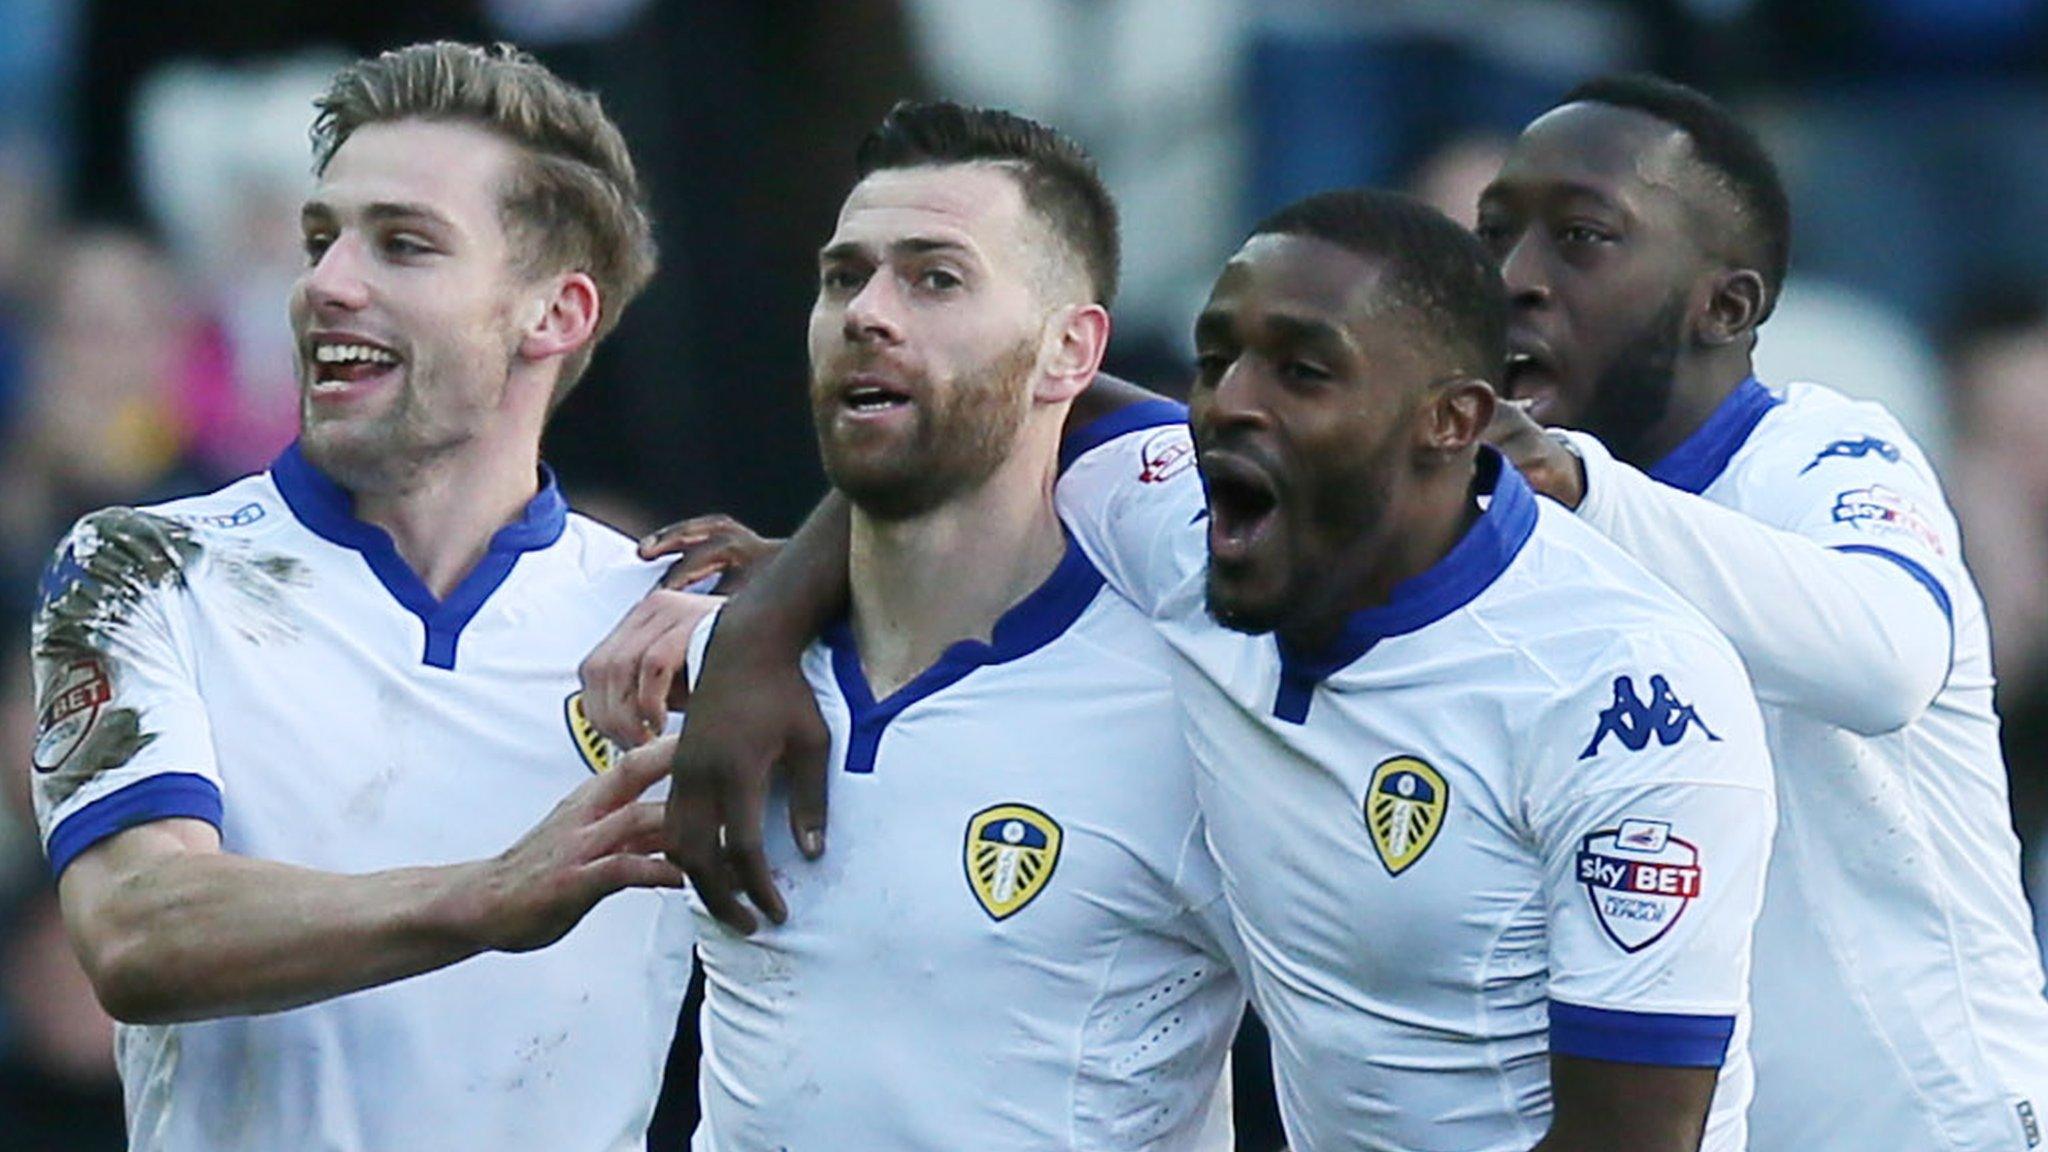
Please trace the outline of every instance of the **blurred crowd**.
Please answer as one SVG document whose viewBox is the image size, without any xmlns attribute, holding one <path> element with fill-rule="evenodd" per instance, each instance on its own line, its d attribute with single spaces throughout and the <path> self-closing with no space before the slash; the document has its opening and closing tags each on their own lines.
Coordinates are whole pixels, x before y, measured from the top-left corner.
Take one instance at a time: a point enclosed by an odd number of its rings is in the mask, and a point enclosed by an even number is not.
<svg viewBox="0 0 2048 1152">
<path fill-rule="evenodd" d="M 1758 349 L 1766 383 L 1807 377 L 1890 404 L 1942 469 L 1990 615 L 2014 802 L 2037 898 L 2048 891 L 2048 375 L 2048 0 L 435 0 L 371 10 L 256 0 L 0 0 L 0 755 L 0 1144 L 8 1149 L 121 1147 L 111 1030 L 70 956 L 26 809 L 33 720 L 24 649 L 38 572 L 54 539 L 84 510 L 201 490 L 262 466 L 292 438 L 297 408 L 284 299 L 303 262 L 294 215 L 307 181 L 310 102 L 339 61 L 401 43 L 437 37 L 513 40 L 601 94 L 635 149 L 654 202 L 664 267 L 557 420 L 548 451 L 576 502 L 632 532 L 679 514 L 725 509 L 769 532 L 790 529 L 821 488 L 804 397 L 803 321 L 813 289 L 814 251 L 851 176 L 852 145 L 896 97 L 934 94 L 1007 107 L 1066 128 L 1093 149 L 1126 214 L 1126 268 L 1111 367 L 1169 392 L 1187 375 L 1188 324 L 1217 266 L 1261 212 L 1316 188 L 1363 183 L 1404 186 L 1467 221 L 1510 136 L 1580 78 L 1622 68 L 1651 68 L 1731 100 L 1765 131 L 1794 195 L 1793 280 Z"/>
</svg>

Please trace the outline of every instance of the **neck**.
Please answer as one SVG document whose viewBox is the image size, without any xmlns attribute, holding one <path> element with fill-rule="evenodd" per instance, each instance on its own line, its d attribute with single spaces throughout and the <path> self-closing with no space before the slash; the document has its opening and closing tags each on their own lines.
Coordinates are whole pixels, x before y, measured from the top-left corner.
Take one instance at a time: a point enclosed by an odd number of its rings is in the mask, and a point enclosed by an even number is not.
<svg viewBox="0 0 2048 1152">
<path fill-rule="evenodd" d="M 1337 581 L 1325 607 L 1297 625 L 1281 628 L 1281 633 L 1291 646 L 1309 653 L 1323 649 L 1339 637 L 1351 612 L 1388 605 L 1396 587 L 1436 566 L 1459 542 L 1481 513 L 1476 500 L 1477 460 L 1468 456 L 1457 465 L 1418 475 L 1391 501 L 1376 528 L 1362 535 L 1348 552 L 1350 578 Z"/>
<path fill-rule="evenodd" d="M 496 531 L 519 518 L 538 490 L 538 437 L 517 451 L 458 451 L 436 460 L 393 488 L 355 492 L 355 517 L 384 529 L 391 537 L 400 556 L 438 600 L 446 597 L 484 556 Z M 483 448 L 481 440 L 470 447 Z"/>
<path fill-rule="evenodd" d="M 1675 371 L 1671 401 L 1664 418 L 1651 427 L 1623 460 L 1637 468 L 1650 468 L 1693 435 L 1743 381 L 1753 374 L 1753 364 L 1747 348 L 1687 359 Z"/>
<path fill-rule="evenodd" d="M 923 515 L 898 521 L 880 521 L 856 509 L 853 515 L 850 559 L 851 623 L 871 689 L 878 699 L 887 697 L 934 663 L 949 644 L 965 639 L 990 640 L 996 620 L 1050 576 L 1065 552 L 1065 538 L 1052 504 L 1053 452 L 1028 452 L 1022 440 L 1009 458 L 984 484 Z"/>
</svg>

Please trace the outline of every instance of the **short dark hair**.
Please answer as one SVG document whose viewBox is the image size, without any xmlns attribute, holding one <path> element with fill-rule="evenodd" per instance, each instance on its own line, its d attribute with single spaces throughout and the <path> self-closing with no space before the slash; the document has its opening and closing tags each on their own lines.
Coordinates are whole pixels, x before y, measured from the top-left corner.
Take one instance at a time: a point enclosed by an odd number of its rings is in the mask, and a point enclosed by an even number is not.
<svg viewBox="0 0 2048 1152">
<path fill-rule="evenodd" d="M 1005 111 L 962 105 L 947 101 L 899 101 L 861 143 L 856 155 L 856 174 L 863 179 L 877 171 L 936 165 L 986 163 L 1002 166 L 1014 174 L 1026 203 L 1078 257 L 1095 302 L 1106 306 L 1113 301 L 1118 285 L 1120 262 L 1120 229 L 1117 208 L 1090 155 L 1075 141 L 1051 127 Z"/>
<path fill-rule="evenodd" d="M 1256 226 L 1251 235 L 1301 235 L 1333 244 L 1385 265 L 1386 289 L 1396 306 L 1412 312 L 1455 368 L 1478 380 L 1496 381 L 1507 356 L 1508 298 L 1497 263 L 1473 233 L 1423 202 L 1407 195 L 1374 189 L 1357 188 L 1322 192 L 1283 207 Z"/>
<path fill-rule="evenodd" d="M 1777 300 L 1789 266 L 1791 221 L 1789 199 L 1776 166 L 1759 138 L 1724 105 L 1696 89 L 1648 73 L 1625 73 L 1600 77 L 1578 85 L 1565 95 L 1559 105 L 1590 102 L 1644 113 L 1684 132 L 1698 161 L 1724 180 L 1746 233 L 1746 245 L 1757 259 L 1769 293 L 1763 315 L 1767 317 Z"/>
</svg>

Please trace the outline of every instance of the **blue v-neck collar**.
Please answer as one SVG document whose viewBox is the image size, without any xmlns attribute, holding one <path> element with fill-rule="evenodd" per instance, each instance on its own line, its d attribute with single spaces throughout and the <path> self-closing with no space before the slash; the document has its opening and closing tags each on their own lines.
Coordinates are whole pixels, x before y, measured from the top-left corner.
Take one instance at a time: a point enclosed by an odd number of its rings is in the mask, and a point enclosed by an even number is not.
<svg viewBox="0 0 2048 1152">
<path fill-rule="evenodd" d="M 1430 568 L 1396 585 L 1386 603 L 1351 612 L 1338 636 L 1320 651 L 1303 651 L 1275 634 L 1281 662 L 1281 678 L 1273 709 L 1275 717 L 1294 723 L 1305 722 L 1315 687 L 1326 678 L 1358 660 L 1383 639 L 1420 630 L 1462 607 L 1491 585 L 1514 560 L 1535 528 L 1538 512 L 1534 495 L 1522 476 L 1494 449 L 1485 446 L 1479 455 L 1479 494 L 1492 497 L 1456 545 Z"/>
<path fill-rule="evenodd" d="M 444 600 L 438 600 L 401 557 L 386 530 L 355 518 L 352 494 L 312 466 L 295 441 L 271 464 L 270 473 L 289 510 L 308 530 L 333 544 L 358 552 L 390 595 L 421 621 L 426 631 L 422 662 L 437 668 L 454 669 L 461 631 L 510 574 L 522 554 L 553 545 L 564 532 L 568 509 L 552 471 L 542 465 L 540 491 L 527 503 L 520 516 L 493 535 L 485 555 Z"/>
<path fill-rule="evenodd" d="M 1700 494 L 1718 478 L 1767 413 L 1781 401 L 1752 375 L 1737 386 L 1693 433 L 1646 471 L 1652 479 L 1693 494 Z"/>
<path fill-rule="evenodd" d="M 844 768 L 851 773 L 873 772 L 881 736 L 889 723 L 906 708 L 943 690 L 980 668 L 1013 661 L 1044 647 L 1069 629 L 1101 590 L 1104 580 L 1069 534 L 1062 559 L 1047 580 L 997 618 L 988 642 L 970 639 L 950 644 L 930 667 L 883 700 L 877 701 L 867 680 L 849 621 L 844 618 L 827 627 L 820 637 L 830 650 L 834 675 L 853 722 Z"/>
</svg>

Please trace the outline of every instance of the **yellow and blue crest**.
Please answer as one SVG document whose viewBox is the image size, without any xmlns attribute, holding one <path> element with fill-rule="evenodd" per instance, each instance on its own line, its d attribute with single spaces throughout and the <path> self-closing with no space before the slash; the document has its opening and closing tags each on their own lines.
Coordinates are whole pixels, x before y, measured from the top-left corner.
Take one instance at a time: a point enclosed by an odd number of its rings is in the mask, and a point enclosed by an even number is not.
<svg viewBox="0 0 2048 1152">
<path fill-rule="evenodd" d="M 1000 804 L 976 813 L 967 824 L 964 847 L 964 864 L 969 886 L 979 903 L 991 918 L 999 922 L 1023 909 L 1045 888 L 1058 862 L 1062 844 L 1062 829 L 1056 821 L 1037 809 L 1022 804 Z"/>
<path fill-rule="evenodd" d="M 568 696 L 565 701 L 565 716 L 570 734 L 586 765 L 594 773 L 601 773 L 610 769 L 620 753 L 617 744 L 600 733 L 588 719 L 583 706 L 583 693 L 579 691 Z"/>
<path fill-rule="evenodd" d="M 1449 805 L 1448 787 L 1443 777 L 1431 765 L 1415 757 L 1403 756 L 1385 760 L 1375 768 L 1368 785 L 1363 812 L 1375 850 L 1391 876 L 1398 876 L 1424 854 L 1436 838 Z"/>
</svg>

